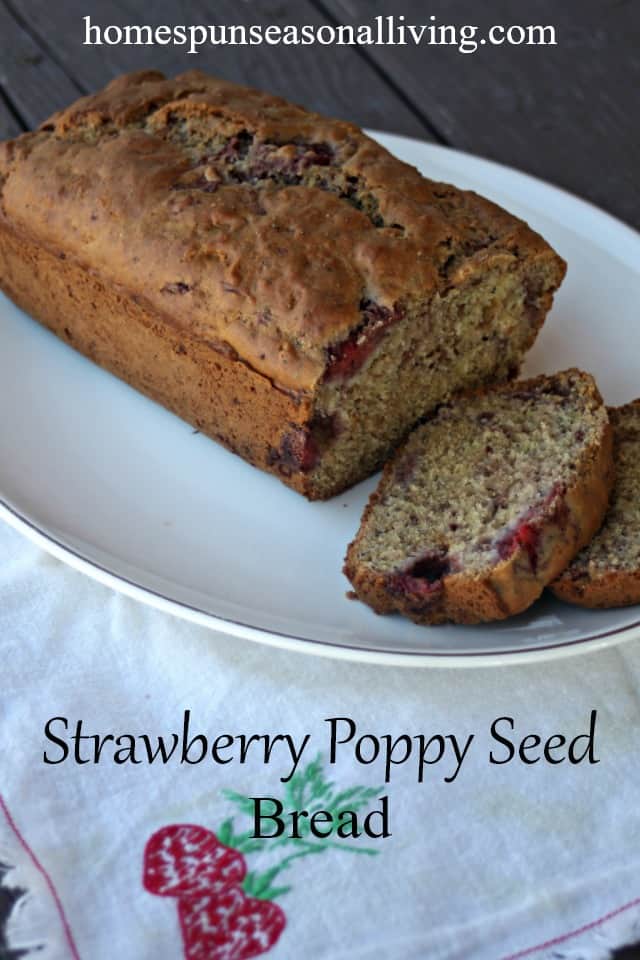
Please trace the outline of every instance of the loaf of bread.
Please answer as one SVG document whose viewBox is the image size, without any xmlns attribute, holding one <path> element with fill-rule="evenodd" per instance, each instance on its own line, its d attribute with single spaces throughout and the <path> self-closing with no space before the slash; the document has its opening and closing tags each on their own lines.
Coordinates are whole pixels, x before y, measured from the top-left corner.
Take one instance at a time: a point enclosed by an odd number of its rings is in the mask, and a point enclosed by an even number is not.
<svg viewBox="0 0 640 960">
<path fill-rule="evenodd" d="M 310 498 L 327 498 L 375 471 L 418 419 L 455 392 L 511 377 L 538 333 L 566 265 L 527 225 L 475 194 L 424 178 L 349 123 L 326 119 L 269 95 L 191 71 L 170 81 L 154 71 L 124 76 L 52 117 L 39 130 L 0 145 L 0 286 L 16 303 L 81 352 L 158 401 L 253 464 L 276 475 Z"/>
<path fill-rule="evenodd" d="M 604 608 L 640 604 L 640 399 L 621 407 L 609 409 L 609 415 L 614 434 L 614 457 L 616 478 L 609 509 L 602 527 L 588 546 L 580 552 L 573 562 L 551 586 L 552 591 L 562 600 L 587 607 Z"/>
<path fill-rule="evenodd" d="M 401 612 L 418 623 L 472 623 L 506 618 L 528 608 L 598 530 L 606 511 L 613 480 L 612 439 L 606 410 L 592 378 L 573 369 L 556 375 L 513 384 L 447 404 L 413 433 L 386 467 L 380 484 L 367 506 L 358 535 L 348 550 L 344 569 L 358 597 L 379 613 Z"/>
</svg>

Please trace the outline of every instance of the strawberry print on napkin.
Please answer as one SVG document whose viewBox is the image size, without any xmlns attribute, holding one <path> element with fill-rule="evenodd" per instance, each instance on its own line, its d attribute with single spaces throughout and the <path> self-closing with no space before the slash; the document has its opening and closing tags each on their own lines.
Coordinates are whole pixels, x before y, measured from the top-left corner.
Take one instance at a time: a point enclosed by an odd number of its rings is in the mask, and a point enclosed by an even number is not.
<svg viewBox="0 0 640 960">
<path fill-rule="evenodd" d="M 223 821 L 217 833 L 193 824 L 176 824 L 163 827 L 150 836 L 144 852 L 143 885 L 147 891 L 158 896 L 176 899 L 185 960 L 248 960 L 270 950 L 278 941 L 286 926 L 285 912 L 274 900 L 288 893 L 291 886 L 276 885 L 277 878 L 297 860 L 331 849 L 373 856 L 376 850 L 329 839 L 314 838 L 305 826 L 300 837 L 255 838 L 250 830 L 236 832 L 234 818 Z M 378 794 L 378 789 L 361 787 L 339 790 L 324 775 L 319 756 L 284 786 L 283 808 L 309 811 L 327 810 L 337 818 L 343 810 L 359 810 Z M 249 871 L 245 856 L 253 853 L 278 851 L 287 847 L 285 856 L 263 872 Z M 240 814 L 251 814 L 253 800 L 231 791 L 224 791 L 226 798 L 236 805 Z"/>
</svg>

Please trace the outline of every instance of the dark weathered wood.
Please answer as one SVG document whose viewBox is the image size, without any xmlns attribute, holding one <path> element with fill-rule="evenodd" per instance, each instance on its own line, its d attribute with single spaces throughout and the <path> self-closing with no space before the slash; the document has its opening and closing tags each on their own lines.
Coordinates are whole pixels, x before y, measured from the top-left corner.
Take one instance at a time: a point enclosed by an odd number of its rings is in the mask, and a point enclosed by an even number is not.
<svg viewBox="0 0 640 960">
<path fill-rule="evenodd" d="M 8 941 L 8 930 L 10 922 L 20 903 L 27 892 L 22 888 L 5 885 L 3 881 L 6 875 L 11 873 L 11 867 L 0 862 L 0 960 L 21 960 L 26 957 L 29 951 L 20 948 L 12 949 Z"/>
<path fill-rule="evenodd" d="M 21 0 L 18 13 L 40 43 L 51 47 L 64 69 L 83 89 L 95 89 L 122 71 L 156 68 L 171 74 L 197 68 L 219 74 L 235 81 L 265 88 L 324 113 L 350 119 L 360 124 L 429 138 L 429 129 L 365 60 L 348 48 L 313 46 L 304 47 L 234 46 L 202 47 L 200 53 L 191 56 L 180 46 L 83 46 L 84 18 L 88 13 L 99 26 L 135 24 L 250 24 L 323 23 L 325 18 L 306 0 L 286 3 L 275 0 L 263 0 L 259 5 L 222 0 L 214 5 L 204 2 L 177 3 L 173 0 L 162 0 L 146 5 L 125 0 L 88 4 L 80 0 L 65 0 L 63 17 L 59 6 L 49 0 Z M 40 120 L 50 112 L 43 103 Z"/>
<path fill-rule="evenodd" d="M 0 140 L 11 138 L 21 132 L 22 126 L 12 109 L 1 88 L 0 89 Z"/>
<path fill-rule="evenodd" d="M 612 955 L 612 960 L 640 960 L 640 943 L 624 948 L 619 951 L 615 951 Z"/>
<path fill-rule="evenodd" d="M 78 96 L 78 89 L 23 28 L 15 20 L 4 3 L 0 0 L 0 84 L 18 116 L 27 127 L 35 126 L 48 114 L 62 107 Z"/>
<path fill-rule="evenodd" d="M 551 0 L 532 0 L 525 13 L 517 0 L 494 0 L 490 5 L 460 0 L 453 6 L 445 0 L 433 0 L 428 9 L 438 23 L 477 24 L 483 32 L 493 23 L 553 23 L 558 31 L 559 47 L 481 47 L 476 54 L 462 54 L 449 47 L 370 47 L 359 51 L 344 47 L 210 47 L 191 57 L 181 47 L 83 47 L 83 18 L 88 12 L 98 25 L 136 23 L 273 23 L 370 22 L 378 14 L 399 13 L 395 0 L 307 0 L 264 0 L 259 5 L 222 0 L 214 6 L 200 0 L 184 3 L 166 0 L 144 6 L 139 0 L 115 0 L 87 5 L 78 0 L 65 0 L 64 8 L 45 0 L 0 0 L 0 13 L 11 7 L 35 40 L 3 18 L 0 27 L 0 79 L 19 111 L 31 125 L 71 98 L 77 89 L 95 89 L 120 71 L 156 67 L 171 74 L 194 66 L 275 91 L 323 112 L 353 119 L 362 124 L 437 140 L 522 168 L 586 197 L 640 226 L 640 138 L 637 134 L 640 80 L 640 17 L 636 0 L 582 0 L 579 11 Z M 401 9 L 407 20 L 422 23 L 427 15 L 422 0 L 406 0 Z M 40 52 L 42 62 L 28 62 Z"/>
<path fill-rule="evenodd" d="M 420 0 L 406 0 L 400 5 L 390 0 L 318 0 L 337 20 L 344 23 L 371 22 L 377 14 L 405 14 L 407 22 L 426 23 L 434 13 L 437 24 L 478 25 L 484 33 L 494 24 L 555 25 L 558 31 L 558 47 L 481 46 L 475 54 L 461 54 L 452 47 L 368 47 L 367 54 L 400 86 L 414 104 L 424 111 L 443 138 L 454 146 L 499 160 L 554 182 L 585 197 L 640 227 L 640 134 L 640 2 L 634 0 L 584 0 L 579 4 L 565 4 L 552 0 L 534 0 L 526 5 L 516 0 L 495 0 L 481 5 L 474 0 L 433 0 L 428 5 Z"/>
</svg>

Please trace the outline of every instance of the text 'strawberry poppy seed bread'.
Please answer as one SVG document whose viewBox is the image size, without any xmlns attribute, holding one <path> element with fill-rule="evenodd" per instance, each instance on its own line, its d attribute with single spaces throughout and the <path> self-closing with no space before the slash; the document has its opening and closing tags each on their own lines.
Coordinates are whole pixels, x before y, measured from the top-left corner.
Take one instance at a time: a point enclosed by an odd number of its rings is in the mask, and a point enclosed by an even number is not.
<svg viewBox="0 0 640 960">
<path fill-rule="evenodd" d="M 358 535 L 348 550 L 344 569 L 358 597 L 379 613 L 399 612 L 419 623 L 473 623 L 505 618 L 526 609 L 595 534 L 604 517 L 613 480 L 612 439 L 607 413 L 592 377 L 579 371 L 573 369 L 462 398 L 442 406 L 432 418 L 417 428 L 385 468 L 380 484 L 366 508 Z"/>
<path fill-rule="evenodd" d="M 609 508 L 602 527 L 588 546 L 580 552 L 573 562 L 551 587 L 556 596 L 566 601 L 587 607 L 602 608 L 640 604 L 640 399 L 623 407 L 610 409 L 609 414 L 614 434 L 614 456 L 616 479 Z"/>
<path fill-rule="evenodd" d="M 530 227 L 478 195 L 426 179 L 349 123 L 327 119 L 272 96 L 193 71 L 169 81 L 155 71 L 124 76 L 52 117 L 39 129 L 0 146 L 0 285 L 14 301 L 83 353 L 160 402 L 256 466 L 273 473 L 310 498 L 328 498 L 374 471 L 420 417 L 456 392 L 512 377 L 541 328 L 566 265 Z"/>
</svg>

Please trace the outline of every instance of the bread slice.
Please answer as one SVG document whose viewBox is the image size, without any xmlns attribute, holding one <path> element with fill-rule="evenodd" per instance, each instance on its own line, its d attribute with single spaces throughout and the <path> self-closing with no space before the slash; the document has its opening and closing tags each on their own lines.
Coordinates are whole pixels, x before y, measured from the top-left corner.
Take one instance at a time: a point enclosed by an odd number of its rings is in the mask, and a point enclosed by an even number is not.
<svg viewBox="0 0 640 960">
<path fill-rule="evenodd" d="M 602 527 L 590 544 L 581 551 L 570 566 L 551 586 L 553 593 L 560 599 L 586 607 L 610 607 L 640 604 L 640 399 L 621 407 L 608 410 L 614 436 L 614 454 L 616 480 L 609 509 Z"/>
<path fill-rule="evenodd" d="M 357 537 L 348 548 L 344 570 L 358 597 L 380 614 L 398 611 L 418 623 L 472 623 L 502 619 L 526 609 L 595 534 L 604 518 L 613 481 L 612 433 L 605 407 L 592 377 L 575 369 L 460 398 L 443 406 L 411 435 L 385 469 L 379 487 L 369 500 Z"/>
</svg>

